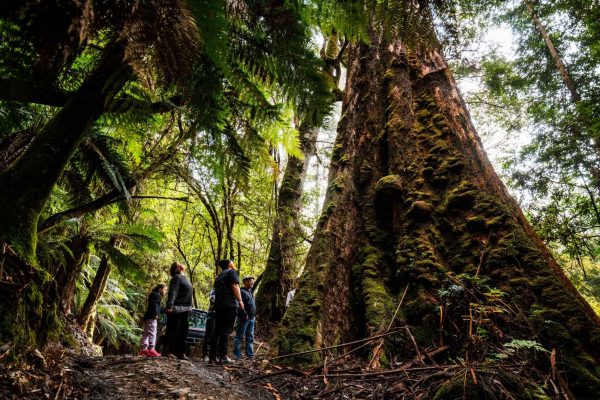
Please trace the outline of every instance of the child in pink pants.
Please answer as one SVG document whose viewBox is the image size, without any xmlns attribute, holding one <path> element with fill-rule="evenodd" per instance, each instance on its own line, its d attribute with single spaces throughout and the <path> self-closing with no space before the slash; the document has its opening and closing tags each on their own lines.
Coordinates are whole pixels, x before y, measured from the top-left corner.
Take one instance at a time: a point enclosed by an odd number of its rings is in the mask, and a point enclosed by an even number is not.
<svg viewBox="0 0 600 400">
<path fill-rule="evenodd" d="M 139 354 L 151 357 L 159 357 L 161 354 L 156 351 L 155 347 L 157 332 L 157 327 L 158 317 L 160 313 L 160 305 L 162 296 L 166 295 L 167 286 L 163 284 L 158 284 L 148 296 L 148 306 L 143 318 L 144 320 L 144 325 L 142 337 L 140 345 L 141 345 L 141 350 Z"/>
</svg>

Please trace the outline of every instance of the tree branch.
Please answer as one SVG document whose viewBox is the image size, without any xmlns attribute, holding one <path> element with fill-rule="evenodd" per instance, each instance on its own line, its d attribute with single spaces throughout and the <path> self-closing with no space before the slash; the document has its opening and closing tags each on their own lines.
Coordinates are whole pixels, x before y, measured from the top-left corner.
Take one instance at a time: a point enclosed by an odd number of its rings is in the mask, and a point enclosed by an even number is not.
<svg viewBox="0 0 600 400">
<path fill-rule="evenodd" d="M 0 78 L 0 100 L 42 104 L 52 106 L 60 107 L 64 106 L 74 93 L 70 92 L 66 92 L 54 86 L 48 85 L 40 85 L 34 80 L 25 80 Z M 107 107 L 105 111 L 109 113 L 118 113 L 133 112 L 151 114 L 169 112 L 176 108 L 185 104 L 183 97 L 179 96 L 173 96 L 167 100 L 150 103 L 128 96 L 120 96 L 113 100 Z"/>
<path fill-rule="evenodd" d="M 53 86 L 44 85 L 40 85 L 34 80 L 29 81 L 14 79 L 0 78 L 0 100 L 34 103 L 43 104 L 53 106 L 64 106 L 71 96 L 71 93 L 67 93 Z"/>
<path fill-rule="evenodd" d="M 127 199 L 127 197 L 123 195 L 115 195 L 115 192 L 111 192 L 92 201 L 77 207 L 72 208 L 55 214 L 44 220 L 39 227 L 38 232 L 41 233 L 48 230 L 66 219 L 80 217 L 88 213 L 96 211 L 107 206 Z M 176 197 L 154 196 L 129 196 L 129 198 L 138 199 L 161 199 L 177 201 L 190 202 L 189 197 Z"/>
</svg>

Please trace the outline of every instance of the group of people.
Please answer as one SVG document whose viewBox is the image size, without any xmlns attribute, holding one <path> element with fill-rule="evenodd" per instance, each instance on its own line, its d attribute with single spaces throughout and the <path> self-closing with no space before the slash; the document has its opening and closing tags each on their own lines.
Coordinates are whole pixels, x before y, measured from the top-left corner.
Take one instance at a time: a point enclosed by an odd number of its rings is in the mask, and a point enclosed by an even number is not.
<svg viewBox="0 0 600 400">
<path fill-rule="evenodd" d="M 218 262 L 221 271 L 215 280 L 210 296 L 210 307 L 207 317 L 205 334 L 202 347 L 204 359 L 210 364 L 227 364 L 233 362 L 228 356 L 228 340 L 238 320 L 234 344 L 234 357 L 240 360 L 242 343 L 245 339 L 245 354 L 248 359 L 254 358 L 253 347 L 256 308 L 253 292 L 254 276 L 243 277 L 241 288 L 237 270 L 233 260 L 225 259 Z M 188 320 L 192 308 L 193 289 L 190 281 L 184 274 L 185 266 L 175 261 L 170 268 L 171 280 L 168 288 L 163 284 L 156 285 L 148 297 L 148 305 L 144 318 L 144 327 L 141 342 L 140 355 L 155 357 L 161 356 L 156 350 L 157 323 L 160 313 L 164 311 L 167 315 L 166 332 L 166 350 L 163 356 L 173 355 L 181 359 L 185 359 L 185 340 L 188 334 L 189 324 Z M 168 294 L 164 310 L 160 306 L 162 297 Z"/>
</svg>

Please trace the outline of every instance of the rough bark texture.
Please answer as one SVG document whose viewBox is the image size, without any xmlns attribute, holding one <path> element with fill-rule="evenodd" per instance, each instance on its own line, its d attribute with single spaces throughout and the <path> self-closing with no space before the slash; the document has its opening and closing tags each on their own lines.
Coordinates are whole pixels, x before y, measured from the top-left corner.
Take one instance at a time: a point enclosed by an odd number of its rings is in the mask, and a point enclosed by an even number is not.
<svg viewBox="0 0 600 400">
<path fill-rule="evenodd" d="M 273 234 L 266 267 L 261 279 L 261 283 L 256 299 L 259 314 L 263 320 L 275 323 L 280 321 L 285 311 L 285 303 L 287 294 L 293 287 L 294 279 L 298 272 L 297 253 L 301 230 L 299 216 L 304 181 L 310 160 L 316 150 L 315 142 L 317 137 L 318 129 L 300 125 L 299 136 L 303 159 L 292 157 L 288 160 L 278 198 L 277 213 L 273 228 Z"/>
<path fill-rule="evenodd" d="M 88 332 L 92 318 L 95 314 L 96 306 L 106 287 L 111 270 L 111 266 L 106 255 L 102 257 L 91 288 L 79 314 L 78 321 L 84 332 Z"/>
<path fill-rule="evenodd" d="M 0 244 L 0 346 L 10 343 L 12 351 L 9 358 L 18 358 L 25 350 L 33 348 L 39 348 L 46 343 L 49 338 L 55 336 L 59 325 L 56 313 L 56 307 L 58 296 L 57 286 L 51 275 L 42 269 L 26 263 L 6 244 Z"/>
<path fill-rule="evenodd" d="M 370 45 L 358 44 L 349 47 L 348 76 L 324 209 L 295 298 L 285 315 L 276 340 L 280 353 L 291 353 L 338 343 L 387 329 L 404 288 L 409 287 L 396 323 L 408 325 L 420 347 L 450 344 L 449 356 L 484 362 L 491 344 L 499 346 L 513 339 L 539 340 L 547 349 L 556 348 L 571 389 L 577 398 L 587 398 L 600 391 L 600 322 L 587 303 L 581 298 L 535 233 L 491 167 L 445 61 L 439 52 L 409 50 L 398 40 L 384 41 L 375 33 Z M 414 344 L 407 338 L 399 343 L 388 343 L 384 353 L 411 360 L 415 355 Z M 454 389 L 445 385 L 436 398 L 448 398 Z M 314 352 L 301 361 L 312 362 L 317 358 Z M 541 369 L 551 368 L 547 359 Z M 462 391 L 463 379 L 456 380 Z M 485 331 L 486 339 L 476 333 Z"/>
</svg>

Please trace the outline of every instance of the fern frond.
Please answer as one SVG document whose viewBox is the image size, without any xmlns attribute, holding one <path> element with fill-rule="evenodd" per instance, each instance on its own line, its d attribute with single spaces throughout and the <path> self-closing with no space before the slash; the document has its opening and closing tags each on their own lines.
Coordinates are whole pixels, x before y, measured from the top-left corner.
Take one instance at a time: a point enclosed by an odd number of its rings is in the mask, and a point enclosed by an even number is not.
<svg viewBox="0 0 600 400">
<path fill-rule="evenodd" d="M 127 60 L 147 87 L 154 91 L 155 85 L 155 71 L 159 73 L 159 78 L 166 83 L 182 83 L 190 73 L 199 53 L 201 39 L 196 21 L 184 0 L 148 0 L 136 6 L 131 16 L 127 21 L 121 35 L 128 42 L 125 56 Z"/>
<path fill-rule="evenodd" d="M 143 282 L 146 277 L 144 272 L 136 261 L 131 256 L 124 253 L 110 244 L 103 242 L 104 243 L 96 243 L 108 257 L 112 263 L 116 266 L 122 276 L 130 279 L 135 282 Z"/>
</svg>

